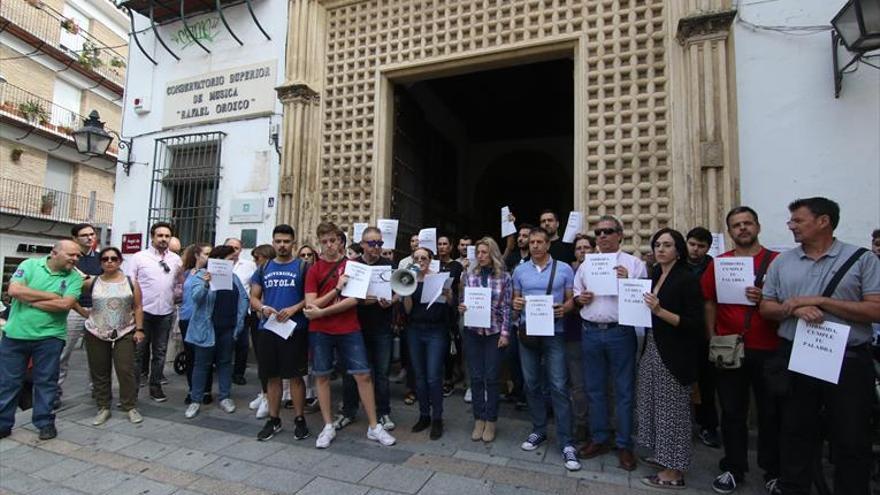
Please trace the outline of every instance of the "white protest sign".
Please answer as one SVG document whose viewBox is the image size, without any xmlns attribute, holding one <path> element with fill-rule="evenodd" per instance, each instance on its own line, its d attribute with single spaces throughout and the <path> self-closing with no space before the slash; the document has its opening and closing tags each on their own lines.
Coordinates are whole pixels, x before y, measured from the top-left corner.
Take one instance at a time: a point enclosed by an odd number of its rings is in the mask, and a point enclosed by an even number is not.
<svg viewBox="0 0 880 495">
<path fill-rule="evenodd" d="M 717 303 L 726 304 L 755 305 L 746 298 L 746 288 L 754 285 L 755 278 L 754 269 L 754 261 L 752 257 L 719 257 L 714 260 L 714 270 L 717 298 Z"/>
<path fill-rule="evenodd" d="M 371 267 L 362 263 L 347 261 L 345 265 L 344 274 L 349 277 L 341 293 L 342 297 L 351 297 L 361 299 L 366 298 L 368 288 L 369 288 L 371 277 Z"/>
<path fill-rule="evenodd" d="M 516 228 L 514 223 L 511 219 L 512 217 L 508 206 L 501 207 L 501 237 L 503 238 L 516 233 Z"/>
<path fill-rule="evenodd" d="M 477 265 L 476 254 L 476 246 L 467 246 L 467 256 L 466 256 L 468 264 L 468 268 L 472 268 Z"/>
<path fill-rule="evenodd" d="M 232 290 L 234 273 L 233 274 L 234 263 L 232 260 L 212 259 L 208 259 L 207 270 L 211 275 L 210 288 L 212 291 L 225 290 Z"/>
<path fill-rule="evenodd" d="M 366 223 L 353 223 L 353 229 L 352 242 L 357 243 L 361 242 L 363 233 L 363 231 L 367 228 L 368 224 Z"/>
<path fill-rule="evenodd" d="M 585 270 L 587 290 L 597 295 L 617 295 L 618 288 L 616 267 L 617 263 L 617 253 L 606 253 L 604 254 L 587 254 L 585 258 L 584 265 L 581 269 Z"/>
<path fill-rule="evenodd" d="M 526 334 L 533 336 L 553 336 L 555 331 L 554 321 L 553 300 L 553 295 L 528 295 L 524 297 L 525 299 L 525 308 Z"/>
<path fill-rule="evenodd" d="M 652 327 L 652 321 L 651 312 L 644 300 L 644 294 L 651 292 L 651 280 L 645 279 L 618 279 L 618 320 L 621 325 L 625 325 L 650 328 Z"/>
<path fill-rule="evenodd" d="M 820 323 L 809 323 L 800 318 L 797 323 L 788 369 L 800 373 L 832 383 L 837 384 L 850 330 L 849 326 L 827 321 Z"/>
<path fill-rule="evenodd" d="M 565 243 L 573 243 L 577 234 L 581 232 L 582 224 L 582 217 L 580 212 L 575 211 L 571 211 L 568 219 L 562 241 Z"/>
<path fill-rule="evenodd" d="M 430 273 L 434 273 L 435 274 L 440 272 L 440 262 L 438 259 L 434 259 L 429 262 L 429 269 Z"/>
<path fill-rule="evenodd" d="M 448 273 L 430 273 L 425 276 L 420 302 L 429 305 L 429 307 L 439 298 L 447 281 L 451 279 Z"/>
<path fill-rule="evenodd" d="M 420 230 L 418 236 L 419 247 L 423 247 L 429 249 L 435 257 L 437 254 L 437 245 L 436 241 L 437 237 L 437 228 L 426 228 Z"/>
<path fill-rule="evenodd" d="M 723 233 L 711 233 L 712 239 L 712 243 L 707 254 L 715 258 L 726 252 L 725 245 L 725 239 Z"/>
<path fill-rule="evenodd" d="M 271 331 L 286 340 L 294 330 L 297 324 L 291 319 L 289 319 L 284 322 L 279 322 L 276 318 L 276 314 L 271 314 L 264 324 L 264 329 Z"/>
<path fill-rule="evenodd" d="M 464 314 L 464 325 L 467 327 L 480 328 L 491 328 L 491 289 L 480 287 L 464 287 L 463 303 L 466 307 Z"/>
<path fill-rule="evenodd" d="M 379 219 L 377 222 L 377 227 L 381 232 L 383 243 L 383 249 L 396 249 L 396 240 L 398 232 L 399 221 L 396 219 Z"/>
<path fill-rule="evenodd" d="M 392 266 L 371 266 L 371 278 L 367 292 L 367 296 L 371 296 L 389 301 L 392 299 L 392 290 L 390 281 L 392 273 Z"/>
</svg>

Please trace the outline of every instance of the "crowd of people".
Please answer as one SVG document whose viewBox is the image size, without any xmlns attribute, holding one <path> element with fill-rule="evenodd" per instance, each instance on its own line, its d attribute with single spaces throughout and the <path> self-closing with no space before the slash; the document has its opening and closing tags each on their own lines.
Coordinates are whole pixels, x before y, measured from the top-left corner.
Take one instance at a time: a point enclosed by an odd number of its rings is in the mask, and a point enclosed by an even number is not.
<svg viewBox="0 0 880 495">
<path fill-rule="evenodd" d="M 561 241 L 557 213 L 546 210 L 535 226 L 523 224 L 500 245 L 491 237 L 437 236 L 435 252 L 412 236 L 409 255 L 395 263 L 378 227 L 367 226 L 358 242 L 347 245 L 345 233 L 332 222 L 322 222 L 315 232 L 317 247 L 297 246 L 296 231 L 287 224 L 274 227 L 271 243 L 252 249 L 253 262 L 241 258 L 242 241 L 232 238 L 217 246 L 197 242 L 181 251 L 170 223 L 151 225 L 149 247 L 125 260 L 115 246 L 96 250 L 94 226 L 81 223 L 45 257 L 25 260 L 14 272 L 7 292 L 14 301 L 0 346 L 0 438 L 10 435 L 19 394 L 28 373 L 33 381 L 33 422 L 42 441 L 56 437 L 53 411 L 59 407 L 72 347 L 83 336 L 98 427 L 111 417 L 111 372 L 114 368 L 119 385 L 117 405 L 134 424 L 144 420 L 137 409 L 138 388 L 144 387 L 152 400 L 163 403 L 169 333 L 178 327 L 185 345 L 181 359 L 188 387 L 184 417 L 192 418 L 213 401 L 212 386 L 216 375 L 218 408 L 233 413 L 232 385 L 244 385 L 249 343 L 255 354 L 261 390 L 249 405 L 265 423 L 256 436 L 266 442 L 282 431 L 282 409 L 292 409 L 294 439 L 311 437 L 305 414 L 319 409 L 322 423 L 314 446 L 328 449 L 339 430 L 355 422 L 360 406 L 367 419 L 366 437 L 384 446 L 394 445 L 390 381 L 395 342 L 400 341 L 400 379 L 406 383 L 405 404 L 418 403 L 419 418 L 410 428 L 435 440 L 444 436 L 444 403 L 458 381 L 465 381 L 473 416 L 472 441 L 493 443 L 499 427 L 499 404 L 506 399 L 527 410 L 531 423 L 520 448 L 536 450 L 553 434 L 566 470 L 580 470 L 582 461 L 615 451 L 621 469 L 633 471 L 640 462 L 657 468 L 641 482 L 658 489 L 682 489 L 692 463 L 694 439 L 722 451 L 712 489 L 718 493 L 734 493 L 748 470 L 749 408 L 755 404 L 757 421 L 757 460 L 769 494 L 809 494 L 823 429 L 834 452 L 834 493 L 869 494 L 875 371 L 872 345 L 880 323 L 880 228 L 872 233 L 872 251 L 842 242 L 833 235 L 841 216 L 836 202 L 816 196 L 791 202 L 788 225 L 797 246 L 778 254 L 761 245 L 759 214 L 748 206 L 735 207 L 724 220 L 734 247 L 719 257 L 751 257 L 755 278 L 742 295 L 748 304 L 719 303 L 710 231 L 699 226 L 683 234 L 667 227 L 652 234 L 647 257 L 621 251 L 625 226 L 614 216 L 600 216 L 590 235 L 578 234 L 572 244 Z M 836 384 L 788 369 L 800 322 L 843 324 L 850 328 Z M 612 254 L 617 278 L 651 280 L 642 300 L 651 315 L 651 327 L 637 328 L 620 322 L 618 296 L 597 292 L 588 273 L 588 254 Z M 348 261 L 413 271 L 415 289 L 389 298 L 344 296 Z M 530 296 L 551 296 L 554 323 L 552 335 L 537 336 L 527 328 L 524 316 Z M 487 327 L 465 326 L 465 293 L 472 288 L 488 289 L 491 320 Z M 234 275 L 231 288 L 212 287 L 211 259 L 231 261 Z M 453 279 L 434 302 L 424 302 L 425 281 L 436 269 Z M 330 383 L 342 374 L 342 406 L 334 408 Z M 637 458 L 636 442 L 650 454 Z"/>
</svg>

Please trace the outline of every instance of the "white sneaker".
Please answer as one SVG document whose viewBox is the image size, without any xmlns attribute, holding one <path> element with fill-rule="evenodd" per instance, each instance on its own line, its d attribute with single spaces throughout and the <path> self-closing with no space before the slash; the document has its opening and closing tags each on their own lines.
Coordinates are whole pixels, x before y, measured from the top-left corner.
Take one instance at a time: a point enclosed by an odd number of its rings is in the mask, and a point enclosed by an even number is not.
<svg viewBox="0 0 880 495">
<path fill-rule="evenodd" d="M 377 441 L 384 446 L 391 446 L 396 443 L 396 439 L 389 433 L 384 429 L 382 424 L 378 424 L 372 428 L 368 428 L 367 435 L 368 439 Z"/>
<path fill-rule="evenodd" d="M 377 422 L 382 425 L 383 428 L 387 431 L 393 431 L 396 425 L 391 418 L 390 415 L 386 414 L 379 417 Z"/>
<path fill-rule="evenodd" d="M 332 424 L 325 424 L 325 425 L 318 437 L 316 441 L 316 448 L 323 449 L 328 448 L 330 444 L 336 436 L 336 430 Z"/>
<path fill-rule="evenodd" d="M 230 398 L 227 398 L 220 401 L 219 406 L 223 411 L 230 414 L 235 412 L 236 408 L 234 401 Z"/>
<path fill-rule="evenodd" d="M 250 410 L 257 410 L 264 398 L 264 395 L 261 391 L 256 397 L 256 398 L 251 401 L 248 406 Z"/>
<path fill-rule="evenodd" d="M 98 426 L 103 424 L 111 417 L 111 413 L 109 408 L 101 408 L 98 412 L 93 422 L 93 426 Z"/>
<path fill-rule="evenodd" d="M 464 395 L 464 402 L 467 403 L 471 403 L 472 401 L 472 391 L 470 387 L 468 387 Z"/>
<path fill-rule="evenodd" d="M 269 414 L 268 403 L 267 399 L 265 395 L 263 395 L 257 409 L 256 416 L 257 419 L 265 419 Z"/>
<path fill-rule="evenodd" d="M 192 402 L 186 409 L 185 416 L 187 419 L 191 419 L 196 416 L 199 412 L 200 408 L 200 404 L 196 402 Z"/>
</svg>

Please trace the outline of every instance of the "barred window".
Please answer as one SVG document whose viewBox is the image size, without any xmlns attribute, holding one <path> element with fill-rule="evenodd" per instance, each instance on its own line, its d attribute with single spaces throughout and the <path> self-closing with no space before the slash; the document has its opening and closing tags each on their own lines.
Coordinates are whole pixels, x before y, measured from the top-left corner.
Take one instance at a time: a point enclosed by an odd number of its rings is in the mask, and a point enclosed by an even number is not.
<svg viewBox="0 0 880 495">
<path fill-rule="evenodd" d="M 220 172 L 221 143 L 226 134 L 222 132 L 210 132 L 175 136 L 156 140 L 153 164 L 153 173 L 148 224 L 163 221 L 171 223 L 183 246 L 196 242 L 205 242 L 213 244 L 215 240 Z"/>
</svg>

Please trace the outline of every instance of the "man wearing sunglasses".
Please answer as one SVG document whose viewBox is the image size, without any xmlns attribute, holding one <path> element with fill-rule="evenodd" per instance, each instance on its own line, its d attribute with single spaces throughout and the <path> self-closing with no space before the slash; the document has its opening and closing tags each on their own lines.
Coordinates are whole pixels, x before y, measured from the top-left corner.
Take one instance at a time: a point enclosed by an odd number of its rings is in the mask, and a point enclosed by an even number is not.
<svg viewBox="0 0 880 495">
<path fill-rule="evenodd" d="M 173 233 L 171 225 L 165 222 L 158 222 L 150 227 L 151 244 L 149 248 L 132 255 L 127 264 L 127 275 L 138 283 L 142 291 L 145 339 L 138 344 L 136 355 L 138 363 L 136 370 L 144 370 L 146 366 L 146 355 L 148 351 L 150 356 L 149 371 L 149 392 L 152 399 L 158 403 L 168 400 L 161 386 L 169 336 L 175 313 L 175 294 L 181 294 L 181 288 L 177 281 L 182 264 L 180 257 L 168 249 Z"/>
<path fill-rule="evenodd" d="M 357 311 L 369 363 L 373 376 L 373 384 L 375 396 L 377 421 L 388 431 L 393 430 L 395 425 L 390 416 L 390 387 L 389 372 L 393 342 L 393 334 L 391 329 L 392 303 L 397 301 L 397 296 L 393 295 L 391 300 L 381 299 L 371 296 L 358 301 Z M 381 231 L 377 227 L 369 226 L 363 232 L 360 245 L 364 253 L 354 261 L 371 266 L 392 266 L 392 262 L 381 256 L 383 243 Z M 357 384 L 351 375 L 345 374 L 343 378 L 343 412 L 334 419 L 334 426 L 338 431 L 354 421 L 359 404 Z"/>
<path fill-rule="evenodd" d="M 637 340 L 634 327 L 618 324 L 617 295 L 594 295 L 587 281 L 588 262 L 584 262 L 575 275 L 574 286 L 575 302 L 578 307 L 582 323 L 582 346 L 583 372 L 588 402 L 590 432 L 592 440 L 580 450 L 580 457 L 588 459 L 593 458 L 611 451 L 613 441 L 617 448 L 620 467 L 631 472 L 636 468 L 632 436 Z M 647 278 L 647 271 L 644 263 L 636 257 L 621 251 L 620 246 L 623 236 L 623 227 L 619 220 L 612 216 L 601 216 L 594 231 L 599 253 L 616 253 L 617 264 L 614 268 L 618 278 Z M 607 385 L 610 380 L 614 383 L 615 412 L 617 417 L 616 440 L 610 437 L 608 394 Z"/>
<path fill-rule="evenodd" d="M 86 310 L 92 306 L 91 290 L 89 285 L 88 289 L 84 288 L 77 305 L 67 315 L 67 338 L 60 359 L 58 385 L 58 394 L 53 404 L 54 410 L 61 407 L 62 385 L 67 375 L 70 357 L 78 341 L 83 337 L 85 320 L 88 314 Z M 97 236 L 95 228 L 91 224 L 85 223 L 74 225 L 71 230 L 72 239 L 77 243 L 80 249 L 80 255 L 75 268 L 85 280 L 102 274 L 101 264 L 96 250 L 97 244 Z"/>
</svg>

